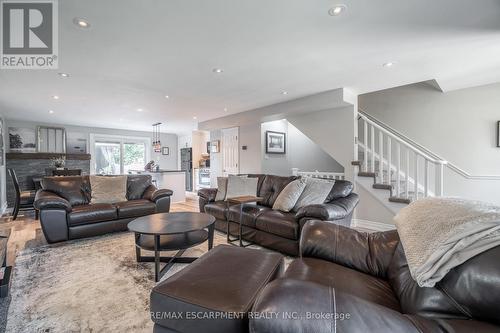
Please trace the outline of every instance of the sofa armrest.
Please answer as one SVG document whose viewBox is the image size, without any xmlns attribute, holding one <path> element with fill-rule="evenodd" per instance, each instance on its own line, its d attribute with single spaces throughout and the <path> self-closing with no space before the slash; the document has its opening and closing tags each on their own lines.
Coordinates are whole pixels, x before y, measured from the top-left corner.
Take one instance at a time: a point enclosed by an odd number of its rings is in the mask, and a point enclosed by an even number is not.
<svg viewBox="0 0 500 333">
<path fill-rule="evenodd" d="M 34 206 L 37 210 L 52 209 L 61 209 L 67 212 L 72 212 L 72 206 L 67 200 L 52 192 L 44 190 L 38 190 L 36 194 L 34 202 Z"/>
<path fill-rule="evenodd" d="M 146 199 L 155 202 L 162 198 L 169 197 L 173 194 L 173 191 L 168 189 L 157 189 L 154 185 L 150 185 L 145 191 L 143 195 L 143 199 Z"/>
<path fill-rule="evenodd" d="M 342 198 L 337 199 L 329 203 L 311 205 L 305 206 L 299 209 L 296 214 L 296 219 L 299 220 L 303 218 L 310 218 L 322 220 L 327 220 L 331 221 L 343 219 L 352 213 L 359 201 L 358 195 L 352 192 L 349 196 Z"/>
<path fill-rule="evenodd" d="M 302 257 L 312 257 L 327 260 L 365 273 L 383 278 L 387 277 L 387 269 L 393 256 L 399 241 L 399 237 L 396 230 L 383 232 L 367 233 L 360 232 L 356 230 L 325 221 L 309 221 L 303 226 L 300 242 L 300 251 Z"/>
<path fill-rule="evenodd" d="M 207 203 L 214 202 L 215 200 L 218 189 L 216 188 L 203 188 L 198 191 L 198 196 L 203 199 Z"/>
</svg>

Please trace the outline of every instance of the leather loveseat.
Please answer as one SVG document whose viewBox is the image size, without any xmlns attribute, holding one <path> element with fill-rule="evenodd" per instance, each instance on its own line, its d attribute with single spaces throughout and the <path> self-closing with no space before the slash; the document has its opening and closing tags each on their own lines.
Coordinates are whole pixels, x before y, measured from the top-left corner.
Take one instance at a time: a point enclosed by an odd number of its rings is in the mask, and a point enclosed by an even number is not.
<svg viewBox="0 0 500 333">
<path fill-rule="evenodd" d="M 320 221 L 312 221 L 304 226 L 301 242 L 301 258 L 292 261 L 283 277 L 268 284 L 259 295 L 253 307 L 255 313 L 274 313 L 272 319 L 250 319 L 250 332 L 256 333 L 325 332 L 356 332 L 455 333 L 487 333 L 500 332 L 500 317 L 499 313 L 500 299 L 500 246 L 477 255 L 449 272 L 435 287 L 429 288 L 420 287 L 411 277 L 404 252 L 396 231 L 380 232 L 371 234 L 363 233 L 337 225 Z M 294 314 L 292 319 L 285 314 Z"/>
<path fill-rule="evenodd" d="M 95 236 L 111 232 L 127 230 L 127 223 L 138 217 L 161 212 L 169 212 L 172 190 L 162 189 L 158 190 L 152 183 L 150 175 L 127 175 L 127 201 L 113 204 L 103 203 L 91 204 L 91 188 L 89 176 L 45 177 L 41 183 L 42 189 L 37 192 L 34 205 L 40 212 L 40 220 L 43 232 L 47 241 L 51 243 L 80 238 Z"/>
<path fill-rule="evenodd" d="M 353 184 L 348 181 L 337 180 L 334 185 L 324 204 L 312 205 L 303 207 L 296 212 L 283 212 L 271 209 L 279 194 L 287 184 L 296 179 L 296 176 L 286 177 L 272 175 L 252 174 L 247 177 L 258 177 L 257 195 L 264 199 L 256 205 L 245 205 L 242 215 L 239 205 L 229 205 L 227 201 L 214 201 L 217 193 L 217 188 L 200 189 L 198 193 L 200 211 L 213 215 L 216 219 L 215 228 L 223 232 L 227 232 L 227 223 L 230 223 L 230 232 L 234 235 L 238 235 L 240 216 L 242 216 L 242 238 L 253 243 L 294 256 L 299 255 L 299 242 L 302 226 L 308 221 L 314 219 L 333 221 L 344 226 L 350 226 L 352 217 L 353 211 L 359 200 L 358 195 L 352 192 Z"/>
</svg>

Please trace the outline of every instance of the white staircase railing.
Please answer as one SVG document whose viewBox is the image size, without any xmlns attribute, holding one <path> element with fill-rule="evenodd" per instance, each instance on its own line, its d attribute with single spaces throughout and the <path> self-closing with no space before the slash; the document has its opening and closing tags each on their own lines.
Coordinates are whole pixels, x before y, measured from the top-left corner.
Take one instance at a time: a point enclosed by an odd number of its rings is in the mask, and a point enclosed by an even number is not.
<svg viewBox="0 0 500 333">
<path fill-rule="evenodd" d="M 444 169 L 447 162 L 425 151 L 386 128 L 364 112 L 359 111 L 358 126 L 358 146 L 361 150 L 359 158 L 361 162 L 360 171 L 374 175 L 377 184 L 392 185 L 393 197 L 412 200 L 430 196 L 442 196 L 444 192 L 444 185 L 443 181 Z"/>
<path fill-rule="evenodd" d="M 343 180 L 344 180 L 346 174 L 342 173 L 330 172 L 310 171 L 301 171 L 300 172 L 298 168 L 292 168 L 292 175 L 296 176 L 307 177 L 326 179 Z"/>
</svg>

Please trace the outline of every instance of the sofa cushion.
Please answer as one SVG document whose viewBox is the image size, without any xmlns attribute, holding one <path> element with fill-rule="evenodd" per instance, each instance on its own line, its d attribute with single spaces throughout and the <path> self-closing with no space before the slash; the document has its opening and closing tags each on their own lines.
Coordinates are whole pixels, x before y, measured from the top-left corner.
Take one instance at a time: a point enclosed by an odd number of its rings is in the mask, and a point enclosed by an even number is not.
<svg viewBox="0 0 500 333">
<path fill-rule="evenodd" d="M 306 185 L 302 193 L 298 199 L 294 207 L 293 206 L 293 211 L 297 211 L 301 208 L 309 205 L 322 204 L 324 203 L 332 189 L 334 184 L 334 181 L 309 177 L 306 177 Z"/>
<path fill-rule="evenodd" d="M 325 203 L 327 203 L 337 199 L 346 197 L 352 193 L 353 189 L 353 185 L 350 181 L 342 180 L 336 180 L 332 188 L 325 201 Z"/>
<path fill-rule="evenodd" d="M 224 201 L 217 201 L 205 205 L 204 210 L 205 208 L 205 213 L 209 214 L 215 217 L 216 219 L 225 221 L 226 219 L 227 221 L 227 214 L 229 203 L 228 203 Z"/>
<path fill-rule="evenodd" d="M 152 183 L 152 179 L 151 175 L 128 175 L 127 178 L 127 195 L 126 193 L 127 200 L 135 200 L 142 199 L 145 191 Z"/>
<path fill-rule="evenodd" d="M 73 208 L 72 212 L 68 214 L 68 223 L 69 227 L 74 226 L 88 224 L 99 222 L 108 221 L 117 219 L 117 211 L 116 207 L 111 204 L 103 203 L 98 204 L 80 205 Z"/>
<path fill-rule="evenodd" d="M 333 263 L 321 259 L 311 258 L 300 258 L 292 261 L 285 273 L 285 278 L 289 278 L 297 280 L 304 280 L 313 282 L 330 287 L 333 287 L 336 291 L 350 294 L 363 299 L 392 309 L 396 311 L 401 311 L 399 302 L 394 293 L 390 284 L 385 280 Z"/>
<path fill-rule="evenodd" d="M 272 207 L 275 201 L 280 193 L 285 187 L 287 185 L 292 181 L 298 178 L 294 176 L 288 177 L 284 177 L 272 175 L 266 175 L 259 190 L 258 195 L 264 199 L 258 203 L 268 207 Z"/>
<path fill-rule="evenodd" d="M 86 192 L 85 178 L 80 176 L 67 176 L 65 177 L 44 177 L 41 182 L 42 189 L 52 192 L 67 200 L 71 206 L 84 205 L 88 204 L 89 202 Z"/>
<path fill-rule="evenodd" d="M 233 205 L 229 208 L 228 215 L 228 220 L 230 221 L 240 223 L 240 214 L 242 217 L 242 224 L 254 228 L 256 227 L 256 218 L 265 211 L 269 211 L 271 208 L 259 205 L 254 205 L 246 204 L 243 206 L 243 210 L 242 215 L 240 210 L 242 205 L 237 205 Z"/>
<path fill-rule="evenodd" d="M 215 201 L 224 201 L 226 197 L 228 178 L 229 177 L 217 177 L 217 190 L 216 194 Z"/>
<path fill-rule="evenodd" d="M 119 175 L 121 176 L 105 176 L 93 175 L 89 177 L 92 190 L 91 204 L 102 203 L 113 203 L 125 201 L 127 200 L 126 196 L 127 192 L 127 176 Z"/>
<path fill-rule="evenodd" d="M 264 212 L 257 217 L 256 224 L 256 229 L 263 231 L 279 236 L 289 239 L 296 240 L 299 238 L 299 225 L 295 218 L 295 214 L 273 210 L 269 210 Z"/>
<path fill-rule="evenodd" d="M 291 182 L 281 191 L 273 205 L 273 210 L 280 210 L 286 212 L 288 212 L 292 210 L 300 197 L 305 188 L 306 184 L 306 179 L 298 179 Z"/>
<path fill-rule="evenodd" d="M 117 209 L 118 217 L 119 219 L 125 218 L 138 217 L 153 214 L 155 213 L 156 207 L 155 203 L 154 203 L 149 200 L 141 199 L 137 200 L 133 200 L 122 202 L 116 203 L 115 205 Z"/>
<path fill-rule="evenodd" d="M 241 176 L 229 175 L 227 183 L 227 189 L 226 196 L 225 200 L 236 197 L 245 196 L 256 196 L 257 192 L 258 178 L 249 178 L 245 176 Z"/>
</svg>

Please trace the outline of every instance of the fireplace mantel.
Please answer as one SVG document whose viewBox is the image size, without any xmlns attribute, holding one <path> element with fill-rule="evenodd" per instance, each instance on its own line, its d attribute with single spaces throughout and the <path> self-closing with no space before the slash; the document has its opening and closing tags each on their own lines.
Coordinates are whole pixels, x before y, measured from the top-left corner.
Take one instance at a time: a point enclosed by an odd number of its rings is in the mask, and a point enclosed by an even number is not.
<svg viewBox="0 0 500 333">
<path fill-rule="evenodd" d="M 44 160 L 57 158 L 61 157 L 65 157 L 66 160 L 91 160 L 91 154 L 72 154 L 50 153 L 22 153 L 13 152 L 9 153 L 6 153 L 6 160 L 15 160 L 38 159 L 42 159 Z"/>
</svg>

